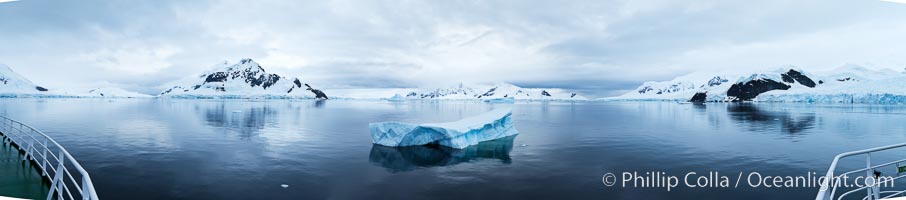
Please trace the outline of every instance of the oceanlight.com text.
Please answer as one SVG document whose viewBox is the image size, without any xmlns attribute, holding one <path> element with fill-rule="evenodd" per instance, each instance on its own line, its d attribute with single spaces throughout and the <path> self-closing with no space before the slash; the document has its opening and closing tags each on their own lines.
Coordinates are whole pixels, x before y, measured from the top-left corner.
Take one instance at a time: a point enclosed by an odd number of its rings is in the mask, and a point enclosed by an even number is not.
<svg viewBox="0 0 906 200">
<path fill-rule="evenodd" d="M 728 174 L 714 171 L 700 172 L 690 172 L 678 174 L 673 174 L 658 171 L 638 172 L 607 173 L 601 178 L 604 185 L 609 187 L 638 188 L 644 189 L 649 188 L 671 191 L 677 187 L 698 188 L 740 188 L 744 187 L 753 188 L 817 188 L 826 189 L 825 184 L 830 184 L 831 187 L 857 188 L 866 187 L 894 187 L 894 176 L 853 176 L 843 175 L 834 177 L 829 181 L 825 181 L 826 177 L 813 172 L 804 173 L 804 175 L 773 175 L 756 172 L 741 172 Z"/>
</svg>

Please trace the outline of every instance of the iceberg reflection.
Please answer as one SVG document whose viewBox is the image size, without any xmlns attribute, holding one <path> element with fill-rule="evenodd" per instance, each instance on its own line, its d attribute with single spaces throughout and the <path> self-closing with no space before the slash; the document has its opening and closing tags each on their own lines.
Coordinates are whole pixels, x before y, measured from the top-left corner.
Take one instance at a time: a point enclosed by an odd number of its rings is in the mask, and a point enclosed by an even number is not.
<svg viewBox="0 0 906 200">
<path fill-rule="evenodd" d="M 369 157 L 369 161 L 375 164 L 386 168 L 394 172 L 407 171 L 413 170 L 422 167 L 430 167 L 447 166 L 484 159 L 497 159 L 506 164 L 512 163 L 509 154 L 513 147 L 513 142 L 516 135 L 498 139 L 481 142 L 463 149 L 458 149 L 437 145 L 406 146 L 402 147 L 391 147 L 373 144 Z"/>
</svg>

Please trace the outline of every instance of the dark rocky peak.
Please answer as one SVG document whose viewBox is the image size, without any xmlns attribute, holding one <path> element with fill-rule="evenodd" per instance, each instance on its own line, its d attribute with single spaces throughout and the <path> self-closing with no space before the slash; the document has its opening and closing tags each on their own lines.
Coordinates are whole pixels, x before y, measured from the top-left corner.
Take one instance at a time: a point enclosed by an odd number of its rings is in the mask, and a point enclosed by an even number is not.
<svg viewBox="0 0 906 200">
<path fill-rule="evenodd" d="M 798 82 L 798 83 L 807 87 L 813 88 L 817 85 L 816 84 L 813 80 L 800 72 L 792 69 L 791 69 L 785 73 L 781 74 L 782 79 L 784 82 L 791 83 Z"/>
<path fill-rule="evenodd" d="M 689 102 L 698 103 L 703 103 L 707 100 L 707 96 L 706 92 L 696 92 L 693 97 L 689 100 Z"/>
<path fill-rule="evenodd" d="M 202 76 L 206 79 L 203 84 L 215 82 L 226 82 L 232 80 L 241 80 L 254 87 L 260 86 L 266 89 L 271 86 L 282 78 L 281 76 L 274 74 L 268 74 L 262 66 L 250 59 L 246 58 L 241 60 L 238 64 L 233 65 Z"/>
<path fill-rule="evenodd" d="M 788 90 L 791 86 L 774 80 L 762 78 L 757 78 L 758 74 L 756 74 L 747 81 L 741 82 L 736 83 L 730 87 L 727 91 L 727 96 L 731 97 L 732 101 L 749 101 L 753 99 L 762 93 L 773 90 Z"/>
<path fill-rule="evenodd" d="M 639 95 L 640 94 L 644 94 L 646 93 L 655 90 L 650 86 L 646 86 L 638 90 Z"/>
<path fill-rule="evenodd" d="M 309 85 L 308 84 L 304 84 L 307 88 L 306 90 L 310 91 L 314 94 L 316 99 L 329 99 L 325 93 L 320 90 L 314 89 Z"/>
<path fill-rule="evenodd" d="M 296 87 L 301 88 L 302 84 L 300 80 L 297 78 L 295 78 L 293 82 L 294 83 Z M 307 84 L 304 85 L 308 86 Z"/>
<path fill-rule="evenodd" d="M 728 82 L 729 80 L 725 78 L 723 78 L 719 76 L 716 76 L 714 77 L 708 81 L 708 86 L 711 87 L 715 86 Z"/>
<path fill-rule="evenodd" d="M 481 98 L 483 96 L 492 96 L 496 93 L 493 93 L 496 91 L 497 87 L 494 87 L 490 89 L 485 93 L 478 97 Z"/>
</svg>

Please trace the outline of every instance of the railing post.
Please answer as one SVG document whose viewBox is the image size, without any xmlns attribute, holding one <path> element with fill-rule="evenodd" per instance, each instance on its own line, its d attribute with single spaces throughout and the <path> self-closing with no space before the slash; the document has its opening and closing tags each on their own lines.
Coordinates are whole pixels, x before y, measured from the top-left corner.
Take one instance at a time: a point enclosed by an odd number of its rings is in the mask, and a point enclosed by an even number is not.
<svg viewBox="0 0 906 200">
<path fill-rule="evenodd" d="M 87 180 L 83 175 L 82 180 L 82 184 L 81 186 L 82 190 L 81 195 L 83 200 L 89 200 L 90 198 L 89 187 L 87 181 Z"/>
<path fill-rule="evenodd" d="M 66 171 L 63 169 L 64 165 L 64 159 L 62 159 L 58 158 L 58 166 L 56 169 L 47 198 L 47 200 L 52 200 L 53 198 L 53 193 L 56 189 L 58 196 L 57 200 L 61 200 L 63 199 L 62 192 L 63 192 L 62 187 L 63 181 L 62 183 L 63 174 Z M 61 149 L 60 151 L 59 157 L 64 157 L 62 153 L 64 152 Z"/>
<path fill-rule="evenodd" d="M 23 160 L 28 161 L 29 159 L 29 158 L 31 151 L 32 143 L 30 140 L 28 143 L 28 147 L 26 147 L 25 152 L 25 157 L 24 155 Z M 23 146 L 25 146 L 24 144 Z"/>
<path fill-rule="evenodd" d="M 18 135 L 19 139 L 23 139 L 24 137 L 23 138 L 24 132 L 22 130 L 23 124 L 19 123 L 19 128 L 17 130 L 17 137 Z M 24 147 L 24 145 L 19 145 L 19 149 L 23 151 L 25 150 Z M 26 156 L 27 158 L 27 155 Z"/>
<path fill-rule="evenodd" d="M 45 138 L 43 147 L 44 145 L 44 150 L 42 156 L 42 161 L 41 165 L 42 177 L 45 176 L 47 176 L 46 171 L 47 155 L 48 149 L 49 151 L 47 144 L 47 139 Z"/>
<path fill-rule="evenodd" d="M 880 194 L 879 188 L 874 187 L 879 184 L 878 183 L 877 177 L 875 177 L 873 173 L 874 171 L 873 167 L 871 164 L 871 153 L 867 153 L 866 160 L 866 176 L 864 180 L 869 180 L 870 177 L 871 183 L 862 183 L 865 184 L 872 184 L 870 185 L 865 185 L 867 194 L 866 199 L 875 200 L 881 199 L 880 198 Z"/>
</svg>

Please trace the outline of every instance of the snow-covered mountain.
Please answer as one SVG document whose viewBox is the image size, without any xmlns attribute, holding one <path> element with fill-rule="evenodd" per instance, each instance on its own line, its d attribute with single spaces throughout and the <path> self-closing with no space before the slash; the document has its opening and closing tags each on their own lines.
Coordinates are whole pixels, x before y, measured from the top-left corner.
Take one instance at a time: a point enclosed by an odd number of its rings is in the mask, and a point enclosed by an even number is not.
<svg viewBox="0 0 906 200">
<path fill-rule="evenodd" d="M 42 93 L 48 91 L 46 88 L 36 85 L 26 78 L 18 74 L 6 65 L 0 63 L 0 93 L 7 94 L 35 94 Z"/>
<path fill-rule="evenodd" d="M 569 92 L 565 90 L 556 88 L 523 88 L 507 83 L 500 83 L 491 85 L 473 84 L 460 84 L 456 86 L 445 88 L 423 89 L 412 88 L 382 89 L 343 89 L 331 90 L 332 97 L 354 99 L 384 99 L 391 98 L 397 94 L 402 96 L 406 99 L 432 99 L 455 100 L 479 100 L 509 98 L 513 98 L 517 100 L 586 100 L 588 99 L 576 93 Z"/>
<path fill-rule="evenodd" d="M 263 67 L 251 59 L 243 59 L 236 63 L 231 64 L 226 62 L 213 66 L 211 70 L 196 76 L 191 76 L 177 82 L 171 87 L 160 93 L 159 97 L 194 98 L 328 98 L 322 91 L 311 88 L 308 84 L 302 83 L 299 78 L 288 77 L 267 73 Z"/>
<path fill-rule="evenodd" d="M 725 101 L 802 102 L 849 103 L 906 103 L 906 88 L 901 87 L 906 83 L 906 74 L 887 69 L 883 70 L 875 70 L 853 65 L 848 65 L 831 70 L 810 73 L 798 68 L 790 66 L 771 71 L 748 73 L 705 73 L 701 72 L 679 77 L 669 81 L 644 83 L 635 90 L 620 96 L 604 98 L 600 100 L 655 100 L 707 102 Z"/>
</svg>

